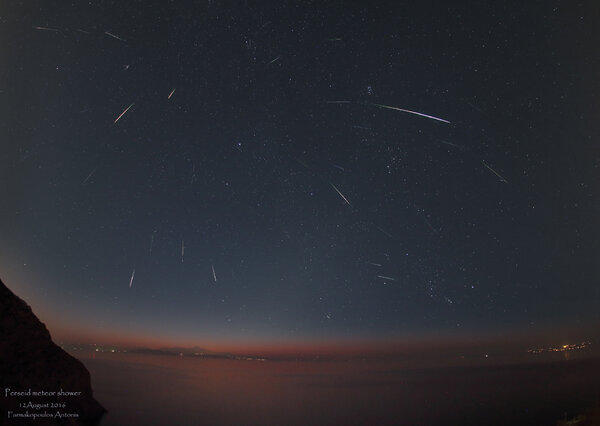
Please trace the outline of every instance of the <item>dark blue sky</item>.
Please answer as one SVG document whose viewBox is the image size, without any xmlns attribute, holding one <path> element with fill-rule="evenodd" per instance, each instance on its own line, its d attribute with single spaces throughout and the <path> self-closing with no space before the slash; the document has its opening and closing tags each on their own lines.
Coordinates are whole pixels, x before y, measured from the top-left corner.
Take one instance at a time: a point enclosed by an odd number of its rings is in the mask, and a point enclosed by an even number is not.
<svg viewBox="0 0 600 426">
<path fill-rule="evenodd" d="M 386 335 L 459 334 L 563 327 L 588 328 L 598 323 L 599 188 L 600 58 L 597 51 L 599 9 L 590 2 L 529 2 L 510 7 L 493 2 L 458 6 L 447 2 L 358 4 L 346 2 L 262 2 L 233 4 L 209 1 L 183 5 L 176 2 L 103 2 L 73 5 L 44 2 L 17 2 L 1 5 L 0 141 L 0 273 L 8 286 L 43 312 L 48 323 L 79 329 L 203 341 L 209 338 L 235 339 L 358 338 Z M 448 120 L 450 124 L 377 105 L 406 109 Z"/>
</svg>

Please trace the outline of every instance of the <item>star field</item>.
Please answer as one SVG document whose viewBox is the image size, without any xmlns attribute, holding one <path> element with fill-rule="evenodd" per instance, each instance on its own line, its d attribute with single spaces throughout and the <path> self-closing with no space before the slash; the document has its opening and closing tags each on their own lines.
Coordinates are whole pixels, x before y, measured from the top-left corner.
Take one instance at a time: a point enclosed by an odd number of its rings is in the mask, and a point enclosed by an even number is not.
<svg viewBox="0 0 600 426">
<path fill-rule="evenodd" d="M 217 1 L 192 3 L 108 2 L 71 4 L 27 3 L 2 5 L 1 19 L 3 68 L 0 75 L 0 248 L 2 273 L 53 318 L 75 327 L 191 339 L 210 337 L 256 339 L 335 338 L 553 328 L 558 325 L 585 327 L 598 321 L 598 203 L 600 58 L 596 51 L 598 9 L 587 3 L 539 2 L 511 7 L 490 3 L 467 8 L 434 1 L 431 5 L 288 2 L 232 5 Z"/>
</svg>

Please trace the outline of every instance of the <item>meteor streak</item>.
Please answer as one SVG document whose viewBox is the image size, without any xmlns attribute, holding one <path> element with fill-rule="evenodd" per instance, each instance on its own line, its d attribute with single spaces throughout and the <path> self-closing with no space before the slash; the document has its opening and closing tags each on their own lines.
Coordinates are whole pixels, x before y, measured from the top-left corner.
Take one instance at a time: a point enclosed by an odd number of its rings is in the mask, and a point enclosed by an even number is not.
<svg viewBox="0 0 600 426">
<path fill-rule="evenodd" d="M 123 115 L 135 104 L 133 103 L 127 107 L 115 120 L 114 123 L 115 125 Z"/>
<path fill-rule="evenodd" d="M 55 32 L 59 32 L 60 30 L 52 28 L 38 26 L 34 26 L 33 28 L 38 30 L 49 31 Z"/>
<path fill-rule="evenodd" d="M 175 87 L 170 93 L 168 96 L 168 99 L 170 99 L 174 93 L 176 89 Z"/>
<path fill-rule="evenodd" d="M 390 238 L 394 238 L 392 237 L 394 236 L 384 230 L 378 226 L 374 224 L 372 225 L 382 233 L 388 237 Z"/>
<path fill-rule="evenodd" d="M 98 167 L 95 167 L 88 175 L 84 180 L 82 183 L 83 184 L 85 184 L 91 177 L 96 171 Z"/>
<path fill-rule="evenodd" d="M 367 103 L 367 105 L 375 106 L 381 108 L 390 109 L 398 111 L 416 115 L 434 120 L 442 122 L 449 124 L 451 124 L 451 122 L 440 118 L 422 113 L 415 111 L 399 108 L 391 106 L 383 105 L 381 104 Z"/>
<path fill-rule="evenodd" d="M 382 279 L 387 280 L 395 281 L 395 278 L 379 275 L 377 275 L 377 277 Z"/>
<path fill-rule="evenodd" d="M 133 287 L 132 286 L 132 285 L 134 278 L 135 273 L 135 269 L 134 267 L 130 280 L 129 288 Z"/>
<path fill-rule="evenodd" d="M 330 183 L 333 188 L 343 199 L 349 206 L 353 206 L 351 204 L 345 196 L 337 189 L 333 183 Z"/>
<path fill-rule="evenodd" d="M 444 140 L 439 140 L 439 142 L 456 148 L 463 149 L 464 147 L 460 145 L 455 144 Z"/>
<path fill-rule="evenodd" d="M 426 218 L 423 218 L 425 222 L 431 230 L 431 231 L 435 233 L 437 232 L 436 230 Z"/>
<path fill-rule="evenodd" d="M 483 161 L 482 160 L 482 164 L 499 178 L 500 181 L 508 184 L 508 181 L 504 178 L 487 164 Z"/>
<path fill-rule="evenodd" d="M 107 31 L 105 31 L 105 34 L 121 41 L 125 42 L 125 40 Z"/>
<path fill-rule="evenodd" d="M 214 282 L 217 282 L 217 277 L 215 271 L 214 266 L 211 262 L 211 266 Z"/>
</svg>

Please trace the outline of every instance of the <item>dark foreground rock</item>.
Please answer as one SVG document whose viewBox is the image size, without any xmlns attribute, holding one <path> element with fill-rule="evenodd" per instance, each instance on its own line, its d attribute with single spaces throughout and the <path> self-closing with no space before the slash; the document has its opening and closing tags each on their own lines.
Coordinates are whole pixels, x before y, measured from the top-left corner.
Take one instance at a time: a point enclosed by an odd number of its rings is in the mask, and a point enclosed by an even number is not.
<svg viewBox="0 0 600 426">
<path fill-rule="evenodd" d="M 29 306 L 12 292 L 0 280 L 0 424 L 15 425 L 91 425 L 98 424 L 105 410 L 93 397 L 89 372 L 81 362 L 67 353 L 53 342 L 46 327 L 34 314 Z"/>
</svg>

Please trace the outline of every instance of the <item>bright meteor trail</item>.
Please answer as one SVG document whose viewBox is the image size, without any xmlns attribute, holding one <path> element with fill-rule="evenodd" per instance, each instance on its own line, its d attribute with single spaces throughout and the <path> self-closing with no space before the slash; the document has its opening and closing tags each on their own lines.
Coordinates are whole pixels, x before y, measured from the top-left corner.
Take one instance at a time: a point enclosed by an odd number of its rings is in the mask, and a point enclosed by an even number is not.
<svg viewBox="0 0 600 426">
<path fill-rule="evenodd" d="M 376 107 L 394 110 L 407 113 L 416 115 L 434 120 L 442 122 L 449 124 L 451 124 L 451 122 L 447 120 L 415 111 L 390 106 L 379 104 L 370 103 L 366 103 L 366 105 L 376 106 Z"/>
<path fill-rule="evenodd" d="M 120 119 L 134 104 L 133 102 L 132 104 L 127 107 L 115 120 L 114 123 L 115 125 Z"/>
<path fill-rule="evenodd" d="M 343 199 L 349 206 L 352 206 L 350 202 L 348 200 L 337 188 L 333 183 L 330 183 L 333 188 Z"/>
</svg>

